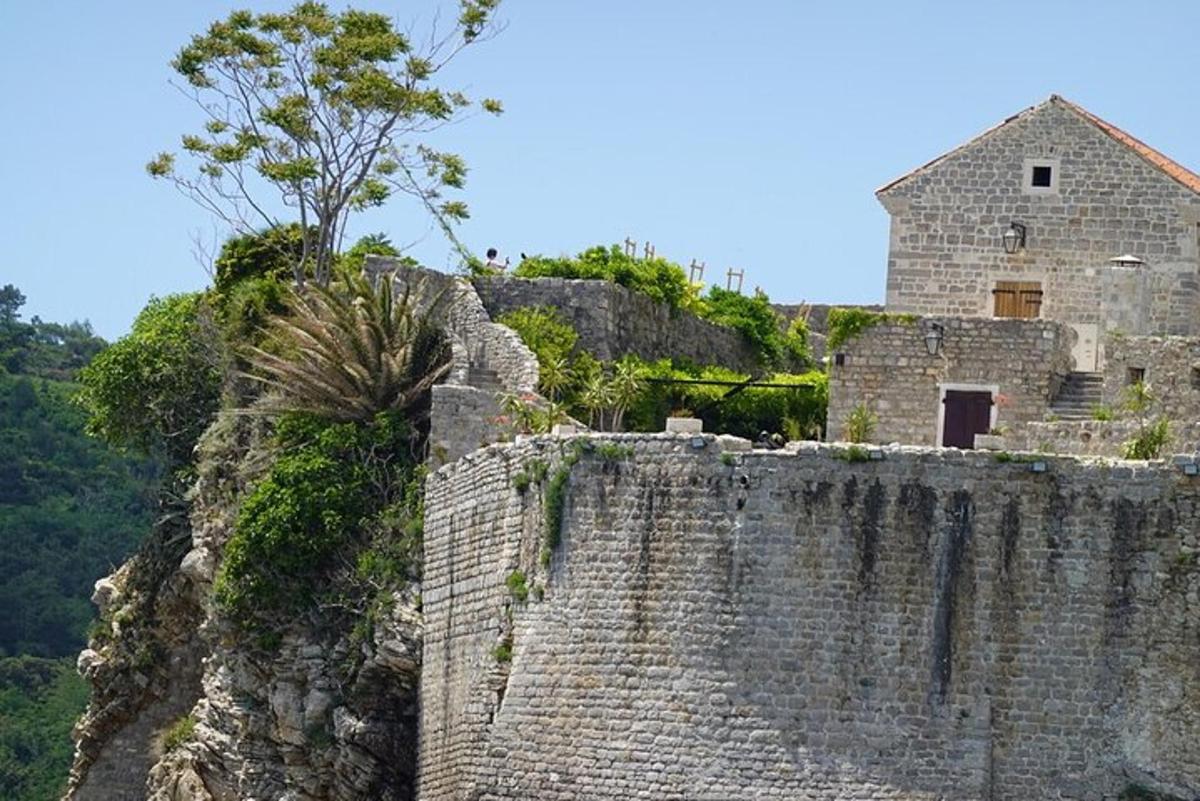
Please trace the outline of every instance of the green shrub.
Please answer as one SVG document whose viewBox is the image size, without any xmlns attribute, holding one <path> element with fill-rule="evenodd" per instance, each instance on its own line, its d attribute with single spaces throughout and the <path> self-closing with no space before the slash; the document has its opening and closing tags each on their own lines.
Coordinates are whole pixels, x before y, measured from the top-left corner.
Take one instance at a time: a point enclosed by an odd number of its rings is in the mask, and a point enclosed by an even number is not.
<svg viewBox="0 0 1200 801">
<path fill-rule="evenodd" d="M 537 357 L 540 364 L 553 360 L 570 358 L 574 351 L 578 340 L 578 333 L 559 311 L 550 307 L 521 307 L 497 317 L 498 322 L 512 329 L 519 335 L 523 342 Z"/>
<path fill-rule="evenodd" d="M 175 295 L 151 300 L 134 321 L 131 332 L 98 355 L 80 374 L 82 386 L 75 400 L 89 415 L 86 432 L 111 444 L 152 454 L 164 454 L 173 467 L 191 463 L 196 443 L 219 409 L 223 355 L 206 299 L 199 293 Z"/>
<path fill-rule="evenodd" d="M 506 586 L 514 600 L 520 603 L 524 603 L 528 599 L 529 591 L 526 575 L 520 570 L 515 570 L 506 577 Z"/>
<path fill-rule="evenodd" d="M 838 307 L 830 310 L 827 321 L 827 332 L 826 349 L 830 354 L 838 350 L 847 342 L 873 326 L 883 323 L 896 322 L 911 324 L 917 322 L 918 316 L 910 314 L 891 314 L 853 307 L 847 308 Z"/>
<path fill-rule="evenodd" d="M 537 256 L 523 260 L 514 271 L 514 276 L 528 278 L 551 277 L 578 279 L 607 280 L 641 293 L 658 302 L 665 303 L 676 309 L 688 309 L 695 305 L 697 297 L 696 289 L 690 284 L 683 268 L 661 257 L 640 259 L 628 256 L 618 244 L 607 248 L 600 246 L 592 247 L 572 258 L 565 257 L 553 258 Z"/>
<path fill-rule="evenodd" d="M 215 271 L 213 289 L 222 296 L 240 282 L 249 279 L 268 279 L 286 282 L 293 280 L 293 264 L 299 263 L 303 250 L 303 230 L 297 222 L 256 232 L 232 237 L 224 243 L 214 265 Z"/>
<path fill-rule="evenodd" d="M 602 442 L 596 449 L 596 454 L 605 461 L 622 461 L 633 456 L 633 447 L 611 442 Z"/>
<path fill-rule="evenodd" d="M 873 435 L 878 419 L 864 403 L 858 403 L 846 417 L 844 428 L 844 437 L 848 442 L 857 443 L 868 442 Z"/>
<path fill-rule="evenodd" d="M 1169 439 L 1169 421 L 1165 418 L 1160 418 L 1155 422 L 1140 425 L 1138 431 L 1133 438 L 1122 444 L 1122 456 L 1127 459 L 1148 460 L 1158 458 Z"/>
<path fill-rule="evenodd" d="M 1097 404 L 1092 407 L 1091 411 L 1092 419 L 1099 421 L 1110 421 L 1114 419 L 1114 412 L 1111 407 L 1101 404 Z"/>
<path fill-rule="evenodd" d="M 513 652 L 513 645 L 511 639 L 507 639 L 492 649 L 492 656 L 495 661 L 502 664 L 511 663 Z"/>
<path fill-rule="evenodd" d="M 847 448 L 834 450 L 833 455 L 837 458 L 852 463 L 857 463 L 870 461 L 870 454 L 867 448 L 857 445 L 852 445 Z"/>
<path fill-rule="evenodd" d="M 215 598 L 236 624 L 252 629 L 275 613 L 299 611 L 311 602 L 335 554 L 366 532 L 367 523 L 393 504 L 401 505 L 392 513 L 406 518 L 419 513 L 419 491 L 394 493 L 409 480 L 411 433 L 399 414 L 382 414 L 369 424 L 325 422 L 313 417 L 294 415 L 281 418 L 277 434 L 281 451 L 267 474 L 242 501 L 215 586 Z M 368 574 L 381 568 L 380 561 L 360 563 L 358 569 Z"/>
<path fill-rule="evenodd" d="M 162 735 L 161 743 L 163 751 L 168 753 L 174 750 L 193 739 L 197 723 L 193 715 L 188 714 L 175 721 Z"/>
<path fill-rule="evenodd" d="M 713 286 L 709 291 L 700 307 L 700 316 L 712 322 L 732 328 L 740 332 L 755 350 L 761 366 L 778 368 L 787 364 L 794 353 L 803 352 L 804 345 L 796 341 L 795 334 L 791 340 L 782 330 L 780 318 L 771 305 L 766 293 L 756 290 L 752 297 Z"/>
<path fill-rule="evenodd" d="M 792 439 L 817 433 L 824 427 L 828 393 L 828 377 L 822 370 L 798 374 L 776 373 L 765 375 L 760 382 L 793 386 L 798 388 L 748 387 L 730 395 L 731 386 L 696 384 L 660 384 L 646 379 L 698 379 L 727 382 L 741 382 L 750 378 L 745 374 L 717 366 L 698 367 L 668 360 L 647 363 L 635 360 L 636 372 L 643 384 L 626 415 L 626 429 L 632 431 L 661 431 L 670 410 L 681 408 L 692 409 L 703 421 L 705 431 L 729 434 L 754 439 L 763 431 L 788 434 Z"/>
</svg>

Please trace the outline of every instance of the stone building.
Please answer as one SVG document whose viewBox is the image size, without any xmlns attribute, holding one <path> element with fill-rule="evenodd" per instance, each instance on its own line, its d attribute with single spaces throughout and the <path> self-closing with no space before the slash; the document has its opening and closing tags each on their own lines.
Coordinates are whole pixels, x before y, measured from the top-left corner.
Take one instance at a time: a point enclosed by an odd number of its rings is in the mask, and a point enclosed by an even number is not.
<svg viewBox="0 0 1200 801">
<path fill-rule="evenodd" d="M 1103 334 L 1115 330 L 1127 335 L 1200 335 L 1200 177 L 1118 128 L 1055 94 L 1048 100 L 1011 117 L 977 137 L 877 190 L 877 196 L 891 217 L 886 300 L 888 310 L 933 315 L 1048 318 L 1070 324 L 1079 335 L 1072 350 L 1077 372 L 1096 372 L 1103 364 Z"/>
</svg>

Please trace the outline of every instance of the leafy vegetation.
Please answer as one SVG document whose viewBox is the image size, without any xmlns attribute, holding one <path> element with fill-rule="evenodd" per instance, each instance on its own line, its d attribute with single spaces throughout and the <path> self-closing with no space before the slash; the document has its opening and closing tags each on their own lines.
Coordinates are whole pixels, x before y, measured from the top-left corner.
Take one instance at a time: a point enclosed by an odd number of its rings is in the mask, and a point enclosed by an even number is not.
<svg viewBox="0 0 1200 801">
<path fill-rule="evenodd" d="M 524 603 L 528 599 L 529 589 L 527 582 L 527 578 L 523 571 L 515 570 L 506 577 L 506 586 L 514 600 L 520 603 Z"/>
<path fill-rule="evenodd" d="M 879 418 L 863 403 L 859 403 L 848 413 L 844 426 L 844 437 L 847 442 L 860 443 L 868 442 L 873 435 Z"/>
<path fill-rule="evenodd" d="M 163 734 L 161 740 L 161 745 L 164 752 L 168 753 L 178 748 L 193 739 L 197 722 L 194 716 L 187 714 L 175 721 Z"/>
<path fill-rule="evenodd" d="M 655 301 L 667 304 L 673 308 L 693 310 L 699 303 L 698 289 L 689 283 L 687 276 L 681 267 L 661 257 L 642 259 L 627 255 L 618 244 L 609 247 L 597 246 L 588 249 L 574 257 L 550 257 L 536 256 L 524 259 L 514 271 L 514 276 L 526 278 L 554 277 L 572 279 L 607 280 L 643 294 Z"/>
<path fill-rule="evenodd" d="M 730 434 L 755 439 L 763 432 L 779 433 L 790 439 L 810 438 L 818 434 L 824 425 L 828 386 L 826 373 L 816 370 L 798 374 L 773 373 L 763 376 L 758 382 L 782 385 L 778 387 L 747 387 L 736 392 L 726 383 L 739 384 L 750 379 L 749 375 L 718 366 L 697 367 L 686 363 L 667 360 L 649 363 L 629 359 L 643 385 L 627 416 L 629 431 L 661 431 L 671 410 L 685 408 L 693 410 L 693 414 L 703 420 L 705 431 Z M 723 384 L 657 383 L 652 379 L 684 381 L 717 381 Z"/>
<path fill-rule="evenodd" d="M 77 399 L 88 414 L 87 432 L 115 446 L 164 457 L 173 467 L 191 462 L 195 444 L 218 410 L 223 372 L 221 351 L 212 323 L 211 308 L 202 294 L 194 293 L 152 299 L 135 320 L 130 334 L 103 351 L 81 373 L 82 388 Z"/>
<path fill-rule="evenodd" d="M 0 619 L 0 797 L 23 801 L 47 801 L 60 798 L 72 757 L 71 728 L 86 704 L 88 688 L 74 670 L 74 655 L 81 649 L 93 612 L 89 599 L 94 581 L 125 559 L 148 529 L 154 513 L 154 488 L 161 472 L 154 461 L 124 457 L 83 434 L 84 415 L 71 401 L 76 374 L 105 344 L 86 323 L 59 324 L 20 320 L 24 296 L 12 285 L 0 289 L 0 497 L 0 608 L 6 612 Z"/>
<path fill-rule="evenodd" d="M 151 521 L 155 507 L 152 488 L 160 472 L 155 462 L 125 458 L 84 435 L 84 415 L 70 401 L 76 385 L 54 377 L 73 378 L 78 365 L 99 340 L 88 334 L 73 344 L 57 343 L 37 333 L 47 324 L 21 322 L 19 309 L 25 298 L 12 286 L 0 290 L 0 348 L 21 372 L 0 371 L 0 547 L 0 609 L 0 656 L 26 654 L 47 657 L 74 655 L 81 647 L 93 612 L 89 600 L 93 583 L 131 553 Z M 90 331 L 85 324 L 75 324 L 75 332 Z"/>
<path fill-rule="evenodd" d="M 748 296 L 714 286 L 701 298 L 699 286 L 690 283 L 683 268 L 661 257 L 639 258 L 627 255 L 618 244 L 606 248 L 598 245 L 572 257 L 549 258 L 540 256 L 524 259 L 513 273 L 519 277 L 533 278 L 551 277 L 610 281 L 642 294 L 673 309 L 688 311 L 710 321 L 739 331 L 753 348 L 763 366 L 776 369 L 808 366 L 811 356 L 807 341 L 807 327 L 802 320 L 785 328 L 766 295 L 760 291 Z M 545 319 L 530 319 L 531 312 L 519 309 L 499 321 L 532 335 L 527 342 L 543 342 L 541 332 L 550 333 Z M 540 353 L 534 344 L 529 347 L 548 359 L 567 357 L 574 345 L 563 350 L 563 341 L 557 341 L 554 355 Z"/>
<path fill-rule="evenodd" d="M 830 309 L 827 321 L 827 331 L 826 350 L 831 353 L 838 350 L 847 342 L 873 326 L 883 323 L 896 322 L 907 324 L 916 323 L 918 316 L 910 314 L 897 314 L 878 312 L 860 308 L 839 308 Z"/>
<path fill-rule="evenodd" d="M 1148 384 L 1140 381 L 1126 387 L 1123 408 L 1134 416 L 1137 422 L 1137 430 L 1134 436 L 1122 445 L 1122 458 L 1145 460 L 1157 458 L 1170 440 L 1170 428 L 1168 419 L 1164 416 L 1152 421 L 1150 413 L 1158 400 Z"/>
<path fill-rule="evenodd" d="M 265 384 L 273 390 L 260 407 L 269 412 L 314 414 L 334 420 L 366 422 L 381 412 L 396 411 L 412 413 L 423 403 L 430 387 L 449 369 L 449 347 L 442 333 L 425 318 L 415 315 L 407 295 L 397 299 L 388 287 L 376 290 L 364 278 L 349 276 L 331 287 L 312 287 L 290 294 L 288 316 L 273 318 L 264 347 L 250 347 L 246 352 L 253 370 L 246 375 Z"/>
<path fill-rule="evenodd" d="M 57 801 L 62 795 L 72 756 L 71 729 L 87 702 L 88 690 L 86 682 L 75 672 L 73 658 L 45 659 L 23 656 L 0 659 L 0 797 L 17 801 Z"/>
<path fill-rule="evenodd" d="M 384 569 L 400 574 L 402 566 L 391 566 L 379 551 L 365 557 L 359 552 L 378 519 L 390 517 L 403 521 L 413 510 L 421 487 L 412 485 L 414 436 L 403 416 L 395 411 L 378 415 L 370 423 L 328 421 L 314 416 L 290 415 L 280 418 L 277 434 L 279 453 L 268 473 L 242 503 L 215 587 L 215 597 L 234 622 L 251 629 L 283 613 L 295 613 L 310 608 L 339 554 L 355 560 L 359 576 L 380 578 Z M 408 534 L 419 537 L 419 526 L 410 529 Z"/>
<path fill-rule="evenodd" d="M 565 320 L 559 311 L 550 307 L 521 307 L 498 317 L 496 321 L 516 331 L 523 342 L 537 357 L 540 364 L 569 359 L 575 354 L 579 336 L 571 324 Z"/>
<path fill-rule="evenodd" d="M 762 365 L 766 367 L 780 368 L 791 365 L 806 366 L 811 360 L 807 342 L 807 329 L 800 320 L 800 327 L 792 325 L 786 331 L 781 328 L 779 315 L 774 310 L 767 295 L 759 290 L 748 296 L 714 286 L 710 288 L 698 310 L 699 314 L 709 321 L 730 327 L 740 332 L 754 348 Z"/>
<path fill-rule="evenodd" d="M 20 310 L 27 299 L 16 286 L 10 284 L 0 288 L 0 371 L 62 381 L 73 380 L 78 370 L 89 362 L 107 344 L 96 335 L 88 322 L 73 322 L 68 324 L 48 323 L 35 316 L 30 322 L 22 322 Z"/>
<path fill-rule="evenodd" d="M 240 232 L 283 227 L 269 210 L 281 203 L 297 211 L 300 249 L 280 248 L 298 285 L 311 276 L 320 286 L 329 284 L 349 214 L 384 204 L 396 191 L 418 199 L 456 244 L 450 224 L 468 216 L 463 202 L 443 200 L 442 191 L 463 187 L 467 167 L 458 155 L 433 149 L 425 140 L 427 133 L 461 117 L 474 105 L 461 91 L 442 89 L 433 82 L 461 50 L 492 32 L 490 17 L 499 0 L 460 0 L 457 22 L 426 35 L 403 31 L 390 15 L 349 9 L 335 14 L 323 3 L 306 1 L 283 13 L 236 11 L 187 43 L 172 62 L 203 114 L 204 128 L 180 140 L 192 170 L 177 169 L 177 154 L 162 152 L 146 166 L 151 176 L 170 180 L 181 192 Z M 483 111 L 500 114 L 501 104 L 489 98 L 478 105 Z"/>
</svg>

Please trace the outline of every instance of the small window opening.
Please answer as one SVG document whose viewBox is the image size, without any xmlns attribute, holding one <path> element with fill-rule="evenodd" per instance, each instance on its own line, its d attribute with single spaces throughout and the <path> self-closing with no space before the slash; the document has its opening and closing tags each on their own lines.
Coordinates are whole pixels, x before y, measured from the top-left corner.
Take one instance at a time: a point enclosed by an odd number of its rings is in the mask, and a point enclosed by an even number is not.
<svg viewBox="0 0 1200 801">
<path fill-rule="evenodd" d="M 1052 186 L 1052 166 L 1034 166 L 1032 169 L 1032 186 L 1048 188 Z"/>
<path fill-rule="evenodd" d="M 1191 388 L 1196 389 L 1200 389 L 1200 367 L 1194 365 L 1191 369 Z"/>
<path fill-rule="evenodd" d="M 1145 368 L 1135 367 L 1127 368 L 1127 385 L 1133 385 L 1143 383 L 1145 378 Z"/>
<path fill-rule="evenodd" d="M 834 362 L 835 366 L 845 366 L 845 353 L 836 353 L 834 356 Z"/>
</svg>

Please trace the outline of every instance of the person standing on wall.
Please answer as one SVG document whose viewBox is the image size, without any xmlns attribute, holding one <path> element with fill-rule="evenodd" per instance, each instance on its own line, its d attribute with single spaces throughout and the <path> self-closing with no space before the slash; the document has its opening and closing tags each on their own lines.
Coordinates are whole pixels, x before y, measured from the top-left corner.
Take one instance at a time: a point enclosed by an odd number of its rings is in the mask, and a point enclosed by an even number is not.
<svg viewBox="0 0 1200 801">
<path fill-rule="evenodd" d="M 488 270 L 506 271 L 510 262 L 507 258 L 501 263 L 498 258 L 498 252 L 496 248 L 489 248 L 486 253 L 487 260 L 485 266 Z"/>
</svg>

